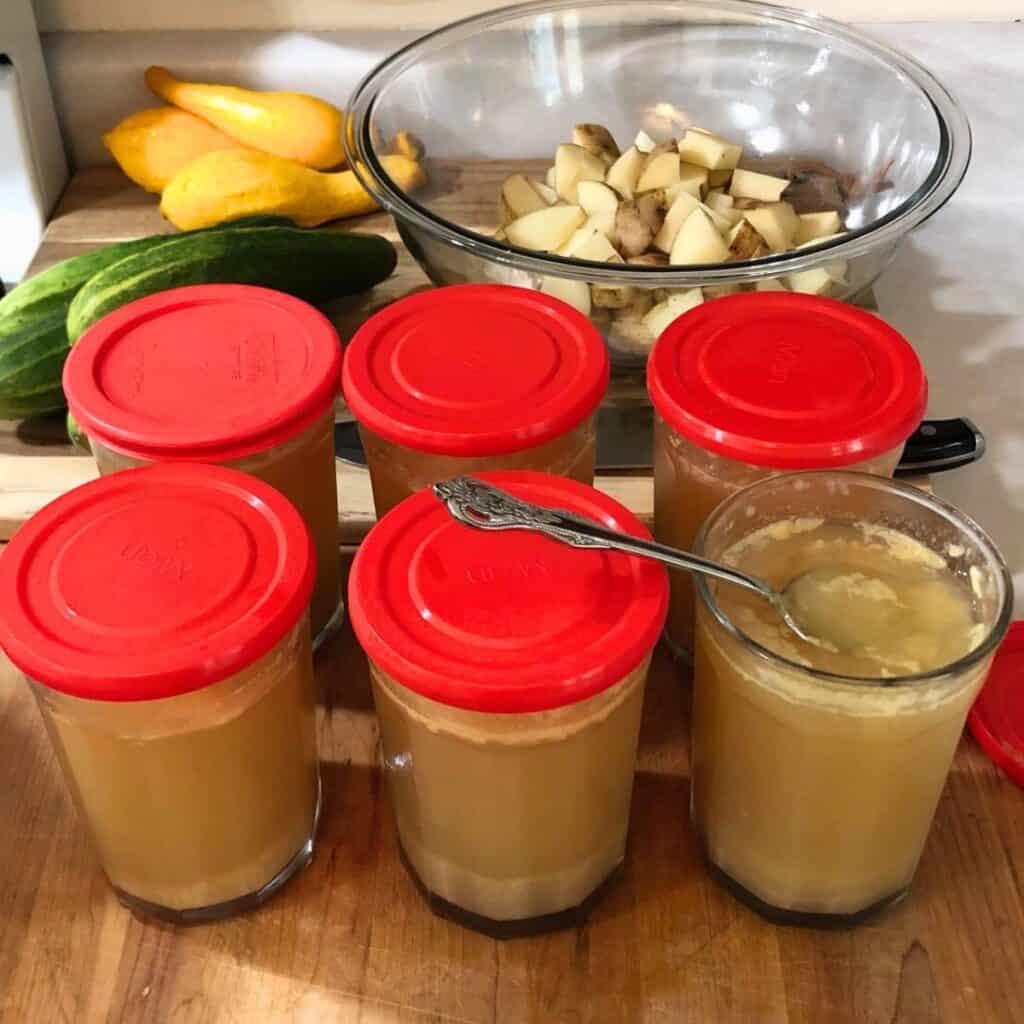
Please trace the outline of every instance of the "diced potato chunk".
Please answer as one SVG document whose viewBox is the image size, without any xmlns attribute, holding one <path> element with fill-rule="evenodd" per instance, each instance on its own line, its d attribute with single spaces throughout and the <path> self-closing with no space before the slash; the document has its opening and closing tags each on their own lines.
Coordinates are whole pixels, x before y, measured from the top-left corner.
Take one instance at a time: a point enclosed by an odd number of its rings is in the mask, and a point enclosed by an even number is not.
<svg viewBox="0 0 1024 1024">
<path fill-rule="evenodd" d="M 588 216 L 609 211 L 614 216 L 619 204 L 619 197 L 613 189 L 603 182 L 586 180 L 578 183 L 578 204 L 584 209 Z"/>
<path fill-rule="evenodd" d="M 732 197 L 719 190 L 711 190 L 705 200 L 705 205 L 717 213 L 729 222 L 730 228 L 743 219 L 743 212 L 735 208 L 734 201 Z"/>
<path fill-rule="evenodd" d="M 651 153 L 656 147 L 657 143 L 644 131 L 640 130 L 635 137 L 633 146 L 642 153 L 647 154 Z"/>
<path fill-rule="evenodd" d="M 699 197 L 707 192 L 709 172 L 703 167 L 681 161 L 679 173 L 679 183 L 681 187 Z"/>
<path fill-rule="evenodd" d="M 780 202 L 755 209 L 746 211 L 743 216 L 765 240 L 772 252 L 781 252 L 791 248 L 798 224 L 797 218 L 790 204 Z"/>
<path fill-rule="evenodd" d="M 585 212 L 577 204 L 576 205 L 552 206 L 530 213 L 508 224 L 505 229 L 508 241 L 523 248 L 541 251 L 554 251 L 567 242 L 575 230 L 582 225 L 586 218 Z"/>
<path fill-rule="evenodd" d="M 703 210 L 698 209 L 685 219 L 674 241 L 670 255 L 670 263 L 674 265 L 701 264 L 723 262 L 729 258 L 729 249 L 718 230 Z"/>
<path fill-rule="evenodd" d="M 656 340 L 655 335 L 642 319 L 620 316 L 612 320 L 609 331 L 609 344 L 619 351 L 639 355 L 646 355 L 653 346 Z"/>
<path fill-rule="evenodd" d="M 671 253 L 676 237 L 686 219 L 701 206 L 700 201 L 695 196 L 688 192 L 680 193 L 666 214 L 664 222 L 661 228 L 654 238 L 653 243 L 656 248 L 667 253 Z"/>
<path fill-rule="evenodd" d="M 657 339 L 671 323 L 703 302 L 703 295 L 699 287 L 684 292 L 671 295 L 665 300 L 655 305 L 643 318 L 642 322 Z"/>
<path fill-rule="evenodd" d="M 681 159 L 687 163 L 694 164 L 709 170 L 735 169 L 742 154 L 742 147 L 731 143 L 709 132 L 695 130 L 691 128 L 686 131 L 680 141 L 678 149 Z"/>
<path fill-rule="evenodd" d="M 578 259 L 600 262 L 621 262 L 622 258 L 603 232 L 594 227 L 585 227 L 574 234 L 567 247 L 564 255 Z"/>
<path fill-rule="evenodd" d="M 754 287 L 756 291 L 786 291 L 788 290 L 779 278 L 767 278 L 756 281 Z"/>
<path fill-rule="evenodd" d="M 533 187 L 548 205 L 553 205 L 559 201 L 558 193 L 551 187 L 544 183 L 530 179 L 530 182 Z"/>
<path fill-rule="evenodd" d="M 658 154 L 649 159 L 640 175 L 635 188 L 635 192 L 643 192 L 654 189 L 665 188 L 680 182 L 680 159 L 675 151 Z"/>
<path fill-rule="evenodd" d="M 525 175 L 518 174 L 508 177 L 504 182 L 502 188 L 502 198 L 512 216 L 512 220 L 544 208 L 549 205 L 530 181 Z"/>
<path fill-rule="evenodd" d="M 799 214 L 799 224 L 795 238 L 795 244 L 800 245 L 841 232 L 842 223 L 838 212 L 833 210 L 821 212 L 803 214 Z"/>
<path fill-rule="evenodd" d="M 555 166 L 555 189 L 559 197 L 570 203 L 577 203 L 578 183 L 584 180 L 604 181 L 606 167 L 598 157 L 579 146 L 572 144 L 563 144 L 556 149 Z"/>
<path fill-rule="evenodd" d="M 594 306 L 601 308 L 614 309 L 618 310 L 628 307 L 633 300 L 635 288 L 628 285 L 618 285 L 604 286 L 595 284 L 591 286 L 591 300 Z"/>
<path fill-rule="evenodd" d="M 615 246 L 617 241 L 616 226 L 616 213 L 608 211 L 600 211 L 589 216 L 583 226 L 583 229 L 593 228 L 598 230 Z"/>
<path fill-rule="evenodd" d="M 786 280 L 791 291 L 819 295 L 831 293 L 836 284 L 843 283 L 846 269 L 846 261 L 835 261 L 825 267 L 819 267 L 794 273 L 787 276 Z"/>
<path fill-rule="evenodd" d="M 741 287 L 737 284 L 722 284 L 718 285 L 704 285 L 702 291 L 706 300 L 723 297 L 739 293 Z"/>
<path fill-rule="evenodd" d="M 540 290 L 545 294 L 550 295 L 563 301 L 575 308 L 584 315 L 589 316 L 592 310 L 590 288 L 586 282 L 549 276 L 545 278 Z"/>
<path fill-rule="evenodd" d="M 744 219 L 733 228 L 728 237 L 730 256 L 732 260 L 745 260 L 758 258 L 768 254 L 769 248 L 764 239 L 752 224 Z"/>
<path fill-rule="evenodd" d="M 789 180 L 760 173 L 736 168 L 732 175 L 730 186 L 730 194 L 736 197 L 751 199 L 766 202 L 775 202 L 781 199 L 782 194 L 789 185 Z"/>
<path fill-rule="evenodd" d="M 573 143 L 600 157 L 607 158 L 603 161 L 607 164 L 612 162 L 620 156 L 620 150 L 609 130 L 603 125 L 591 123 L 582 123 L 575 125 L 573 133 Z"/>
<path fill-rule="evenodd" d="M 605 180 L 623 199 L 632 199 L 635 193 L 638 180 L 646 162 L 646 155 L 634 146 L 624 152 L 608 170 Z"/>
<path fill-rule="evenodd" d="M 723 187 L 729 184 L 733 173 L 733 169 L 708 170 L 708 187 L 711 188 Z"/>
</svg>

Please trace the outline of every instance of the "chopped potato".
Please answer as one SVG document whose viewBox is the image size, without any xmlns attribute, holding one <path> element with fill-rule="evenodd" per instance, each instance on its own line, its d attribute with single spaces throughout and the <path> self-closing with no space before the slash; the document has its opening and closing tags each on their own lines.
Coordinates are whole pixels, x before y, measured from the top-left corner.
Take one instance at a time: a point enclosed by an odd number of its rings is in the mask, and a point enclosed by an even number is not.
<svg viewBox="0 0 1024 1024">
<path fill-rule="evenodd" d="M 703 210 L 697 209 L 686 218 L 674 241 L 670 255 L 670 263 L 674 265 L 686 265 L 725 262 L 729 257 L 729 249 L 720 233 Z"/>
<path fill-rule="evenodd" d="M 572 234 L 587 218 L 582 208 L 576 205 L 559 206 L 555 205 L 530 213 L 511 222 L 505 228 L 507 238 L 513 244 L 525 248 L 543 251 L 553 251 L 566 242 Z"/>
<path fill-rule="evenodd" d="M 708 132 L 691 129 L 686 131 L 677 148 L 682 161 L 700 166 L 710 171 L 715 171 L 736 168 L 742 153 L 742 148 Z"/>
<path fill-rule="evenodd" d="M 646 162 L 646 156 L 636 146 L 632 146 L 624 152 L 608 170 L 605 181 L 610 186 L 624 199 L 628 200 L 633 198 L 639 178 Z"/>
<path fill-rule="evenodd" d="M 598 157 L 577 145 L 571 144 L 563 144 L 556 149 L 555 164 L 555 189 L 560 198 L 570 203 L 576 203 L 579 182 L 585 180 L 604 181 L 606 167 Z"/>
<path fill-rule="evenodd" d="M 838 233 L 842 227 L 842 222 L 837 210 L 799 214 L 799 224 L 794 242 L 799 245 Z"/>
<path fill-rule="evenodd" d="M 737 168 L 732 175 L 730 186 L 730 194 L 736 197 L 758 200 L 764 202 L 774 202 L 780 200 L 783 193 L 790 183 L 788 179 L 779 178 L 757 172 L 750 171 Z"/>
<path fill-rule="evenodd" d="M 738 166 L 743 156 L 742 146 L 702 128 L 688 127 L 681 138 L 656 140 L 642 130 L 623 151 L 605 125 L 587 122 L 574 125 L 571 141 L 557 147 L 554 163 L 541 181 L 520 173 L 505 179 L 497 202 L 501 225 L 494 238 L 519 247 L 581 260 L 652 267 L 693 266 L 748 260 L 826 243 L 845 234 L 840 211 L 812 208 L 813 212 L 797 212 L 804 195 L 796 188 L 791 194 L 798 208 L 784 199 L 790 180 Z M 553 276 L 541 278 L 535 287 L 568 303 L 604 328 L 614 348 L 644 355 L 668 325 L 699 303 L 743 290 L 738 284 L 711 284 L 702 289 L 666 289 L 634 284 L 593 284 Z M 827 295 L 845 282 L 846 261 L 834 260 L 822 267 L 753 282 L 753 291 L 788 291 Z"/>
<path fill-rule="evenodd" d="M 590 316 L 592 309 L 590 288 L 586 282 L 554 277 L 545 278 L 540 290 L 544 293 L 562 300 L 575 308 L 585 315 Z"/>
</svg>

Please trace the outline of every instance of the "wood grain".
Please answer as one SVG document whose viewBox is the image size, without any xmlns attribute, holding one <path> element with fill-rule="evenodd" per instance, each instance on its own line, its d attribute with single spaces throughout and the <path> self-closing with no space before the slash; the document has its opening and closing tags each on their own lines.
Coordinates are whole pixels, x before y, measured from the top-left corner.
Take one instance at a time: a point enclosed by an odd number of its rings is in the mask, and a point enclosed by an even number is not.
<svg viewBox="0 0 1024 1024">
<path fill-rule="evenodd" d="M 28 687 L 0 656 L 0 1023 L 131 1022 L 198 1024 L 224 1021 L 517 1024 L 759 1024 L 763 1022 L 902 1024 L 1013 1024 L 1024 1019 L 1024 794 L 1000 775 L 969 737 L 962 741 L 910 898 L 855 931 L 832 933 L 772 927 L 735 902 L 705 872 L 689 824 L 688 678 L 660 649 L 649 679 L 635 786 L 627 867 L 582 929 L 500 944 L 432 916 L 399 863 L 393 818 L 377 764 L 378 740 L 364 658 L 347 627 L 323 649 L 317 665 L 325 696 L 319 722 L 324 781 L 324 819 L 313 864 L 264 908 L 241 919 L 184 930 L 140 921 L 118 905 L 97 866 L 86 831 L 74 813 Z M 93 473 L 90 459 L 65 456 L 56 422 L 1 433 L 0 464 L 0 530 L 8 534 L 38 505 Z M 36 267 L 91 245 L 158 229 L 152 202 L 105 172 L 94 172 L 62 204 Z M 340 513 L 345 539 L 357 540 L 372 521 L 365 473 L 342 468 Z M 642 476 L 602 479 L 601 486 L 642 514 L 650 514 L 650 481 Z M 426 280 L 404 254 L 397 277 L 371 294 L 381 304 Z M 363 222 L 387 234 L 391 223 L 380 215 Z M 354 323 L 366 307 L 341 312 Z"/>
<path fill-rule="evenodd" d="M 142 922 L 118 905 L 101 876 L 84 829 L 72 809 L 28 688 L 0 656 L 0 813 L 5 826 L 0 852 L 0 1017 L 5 1022 L 68 1021 L 183 1022 L 239 1021 L 438 1022 L 805 1022 L 932 1022 L 994 1024 L 1024 1020 L 1024 909 L 1020 881 L 1024 865 L 1024 800 L 967 738 L 963 741 L 911 897 L 876 920 L 846 934 L 775 928 L 745 909 L 706 875 L 688 824 L 687 679 L 659 650 L 649 683 L 635 787 L 628 866 L 582 929 L 501 944 L 432 916 L 398 860 L 394 822 L 377 763 L 377 736 L 364 660 L 347 628 L 325 649 L 317 667 L 327 694 L 319 723 L 325 776 L 323 826 L 313 864 L 264 909 L 240 919 L 186 930 Z"/>
</svg>

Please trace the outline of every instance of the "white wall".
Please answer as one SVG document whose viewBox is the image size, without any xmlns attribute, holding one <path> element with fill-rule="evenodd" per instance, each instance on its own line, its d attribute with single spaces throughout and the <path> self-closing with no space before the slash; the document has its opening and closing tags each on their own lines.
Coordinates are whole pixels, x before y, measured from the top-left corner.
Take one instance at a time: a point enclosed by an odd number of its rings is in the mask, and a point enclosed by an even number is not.
<svg viewBox="0 0 1024 1024">
<path fill-rule="evenodd" d="M 41 31 L 77 30 L 200 29 L 274 29 L 278 28 L 343 29 L 349 28 L 428 29 L 463 16 L 504 5 L 494 0 L 34 0 Z M 790 6 L 808 8 L 845 21 L 927 21 L 950 20 L 993 21 L 1018 19 L 1023 11 L 1021 0 L 788 0 Z"/>
</svg>

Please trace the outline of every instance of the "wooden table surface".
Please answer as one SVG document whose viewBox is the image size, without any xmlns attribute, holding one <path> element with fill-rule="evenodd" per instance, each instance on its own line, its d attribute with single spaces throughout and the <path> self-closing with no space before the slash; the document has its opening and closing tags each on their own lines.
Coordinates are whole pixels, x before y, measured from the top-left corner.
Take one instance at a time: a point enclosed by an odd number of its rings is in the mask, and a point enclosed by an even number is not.
<svg viewBox="0 0 1024 1024">
<path fill-rule="evenodd" d="M 431 915 L 399 861 L 394 823 L 377 763 L 378 742 L 365 661 L 347 627 L 322 652 L 317 666 L 327 695 L 319 722 L 325 794 L 322 827 L 313 863 L 264 908 L 250 915 L 214 925 L 180 928 L 139 921 L 115 901 L 97 865 L 85 829 L 76 817 L 27 686 L 0 655 L 0 1021 L 47 1024 L 51 1021 L 250 1022 L 589 1022 L 934 1022 L 1024 1022 L 1024 794 L 999 774 L 969 736 L 962 741 L 910 898 L 865 925 L 844 933 L 773 927 L 742 906 L 707 876 L 688 823 L 687 678 L 659 649 L 648 685 L 626 869 L 581 929 L 498 943 Z M 152 201 L 110 171 L 81 175 L 55 217 L 35 268 L 87 247 L 159 228 Z M 35 480 L 40 495 L 61 487 L 47 479 L 55 464 L 30 457 L 63 453 L 56 424 L 0 431 L 0 449 L 37 465 Z M 375 306 L 426 282 L 404 254 L 397 276 L 373 294 Z M 650 502 L 643 482 L 618 482 L 621 497 Z M 386 217 L 365 218 L 365 225 L 395 237 Z M 0 493 L 13 464 L 0 461 Z"/>
</svg>

